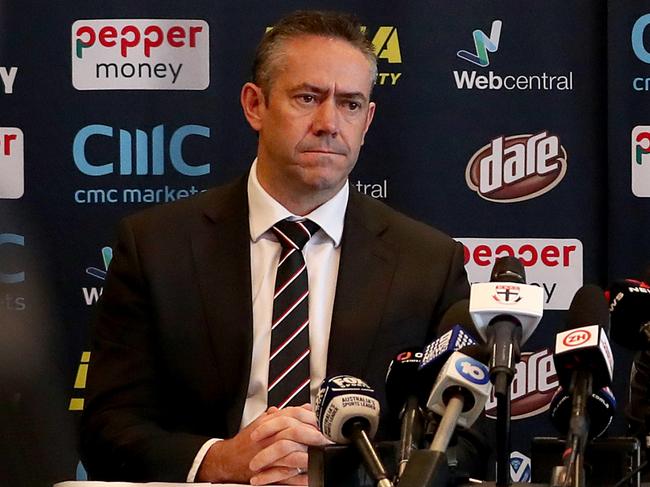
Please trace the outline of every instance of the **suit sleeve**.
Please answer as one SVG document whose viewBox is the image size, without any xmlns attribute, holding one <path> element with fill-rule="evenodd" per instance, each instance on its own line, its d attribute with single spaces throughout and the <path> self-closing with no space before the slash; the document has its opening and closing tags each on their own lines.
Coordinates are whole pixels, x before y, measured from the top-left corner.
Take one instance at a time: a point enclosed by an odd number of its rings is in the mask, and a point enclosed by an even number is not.
<svg viewBox="0 0 650 487">
<path fill-rule="evenodd" d="M 463 245 L 459 242 L 454 242 L 454 247 L 443 289 L 438 301 L 434 318 L 432 323 L 438 324 L 449 307 L 458 301 L 469 298 L 470 289 L 464 264 L 464 254 Z"/>
<path fill-rule="evenodd" d="M 164 386 L 158 363 L 156 345 L 155 311 L 149 299 L 147 278 L 143 272 L 134 233 L 127 220 L 120 223 L 117 242 L 104 289 L 94 321 L 91 354 L 87 385 L 86 398 L 81 427 L 81 446 L 82 460 L 92 480 L 153 481 L 185 482 L 198 450 L 210 438 L 164 427 L 173 423 L 166 420 L 174 412 L 166 410 L 160 399 L 160 392 Z"/>
</svg>

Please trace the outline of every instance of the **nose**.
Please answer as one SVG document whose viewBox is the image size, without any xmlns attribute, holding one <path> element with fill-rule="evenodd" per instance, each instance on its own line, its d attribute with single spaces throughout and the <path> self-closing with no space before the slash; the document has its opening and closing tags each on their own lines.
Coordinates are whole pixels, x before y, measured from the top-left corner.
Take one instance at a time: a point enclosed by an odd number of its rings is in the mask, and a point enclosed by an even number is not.
<svg viewBox="0 0 650 487">
<path fill-rule="evenodd" d="M 339 115 L 334 98 L 327 98 L 320 103 L 314 114 L 312 122 L 312 130 L 315 135 L 323 136 L 323 135 L 335 137 L 338 135 L 339 129 Z"/>
</svg>

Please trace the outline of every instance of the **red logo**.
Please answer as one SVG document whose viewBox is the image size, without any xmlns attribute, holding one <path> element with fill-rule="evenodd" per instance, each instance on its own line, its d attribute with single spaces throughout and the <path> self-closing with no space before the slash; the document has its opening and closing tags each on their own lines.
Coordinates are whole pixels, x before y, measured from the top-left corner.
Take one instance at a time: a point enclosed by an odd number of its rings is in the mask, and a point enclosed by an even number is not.
<svg viewBox="0 0 650 487">
<path fill-rule="evenodd" d="M 581 345 L 590 340 L 592 334 L 587 330 L 579 329 L 572 332 L 566 336 L 563 340 L 563 344 L 568 347 L 573 347 Z"/>
<path fill-rule="evenodd" d="M 503 304 L 514 304 L 519 302 L 522 298 L 519 293 L 521 287 L 514 285 L 497 285 L 495 293 L 492 297 L 496 301 Z"/>
<path fill-rule="evenodd" d="M 470 189 L 477 192 L 479 196 L 489 201 L 504 203 L 510 203 L 532 199 L 549 191 L 563 179 L 567 168 L 567 154 L 558 137 L 544 131 L 539 133 L 501 137 L 496 138 L 476 152 L 469 161 L 466 170 L 466 181 Z"/>
</svg>

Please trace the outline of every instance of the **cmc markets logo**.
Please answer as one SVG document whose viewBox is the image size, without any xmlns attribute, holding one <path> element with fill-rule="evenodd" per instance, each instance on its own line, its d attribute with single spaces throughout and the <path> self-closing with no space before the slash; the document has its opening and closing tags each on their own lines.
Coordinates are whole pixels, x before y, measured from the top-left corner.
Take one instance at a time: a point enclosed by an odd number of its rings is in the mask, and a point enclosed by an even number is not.
<svg viewBox="0 0 650 487">
<path fill-rule="evenodd" d="M 563 74 L 549 74 L 545 72 L 537 74 L 499 74 L 491 70 L 485 74 L 475 71 L 462 71 L 454 70 L 453 74 L 457 89 L 464 90 L 471 90 L 544 91 L 565 91 L 573 89 L 573 72 Z M 495 53 L 499 48 L 503 21 L 494 19 L 491 26 L 490 35 L 486 35 L 482 30 L 473 30 L 475 52 L 461 50 L 457 52 L 457 57 L 474 65 L 484 68 L 490 65 L 489 53 Z"/>
<path fill-rule="evenodd" d="M 491 27 L 490 37 L 488 36 L 482 31 L 477 29 L 473 31 L 473 36 L 475 48 L 475 53 L 463 50 L 457 52 L 458 57 L 484 68 L 489 65 L 489 61 L 488 52 L 495 53 L 498 49 L 502 25 L 502 20 L 494 20 Z"/>
<path fill-rule="evenodd" d="M 73 86 L 79 90 L 118 90 L 122 89 L 163 90 L 205 90 L 209 84 L 209 25 L 202 20 L 168 19 L 102 19 L 98 20 L 79 20 L 73 23 L 71 45 Z"/>
<path fill-rule="evenodd" d="M 25 239 L 23 235 L 12 233 L 0 233 L 0 284 L 14 285 L 24 282 L 26 277 L 24 269 L 25 261 L 23 255 L 25 244 Z M 26 307 L 25 297 L 10 291 L 0 295 L 0 310 L 15 311 L 24 311 Z M 3 287 L 4 289 L 9 290 L 9 287 Z"/>
<path fill-rule="evenodd" d="M 14 82 L 18 71 L 18 67 L 8 67 L 0 66 L 0 81 L 2 84 L 2 89 L 4 94 L 12 94 Z"/>
<path fill-rule="evenodd" d="M 520 362 L 516 364 L 516 371 L 511 388 L 511 419 L 515 420 L 528 418 L 542 413 L 549 409 L 551 400 L 559 385 L 553 361 L 553 354 L 550 349 L 546 348 L 539 351 L 522 353 Z M 486 404 L 486 417 L 496 419 L 496 400 L 492 393 Z"/>
<path fill-rule="evenodd" d="M 101 249 L 102 264 L 100 267 L 94 266 L 90 266 L 86 268 L 86 274 L 91 276 L 97 279 L 103 283 L 105 279 L 113 254 L 111 247 L 106 246 Z M 82 291 L 85 302 L 87 306 L 91 306 L 98 301 L 103 292 L 103 287 L 91 286 L 93 287 L 82 287 Z"/>
<path fill-rule="evenodd" d="M 24 193 L 24 141 L 23 132 L 18 128 L 10 128 L 0 127 L 0 198 L 7 199 L 17 199 L 22 197 Z"/>
<path fill-rule="evenodd" d="M 185 125 L 175 129 L 170 135 L 163 124 L 155 127 L 149 132 L 137 128 L 133 133 L 126 130 L 100 124 L 92 124 L 80 129 L 75 136 L 72 149 L 74 163 L 80 172 L 93 178 L 111 175 L 128 176 L 163 176 L 170 165 L 175 172 L 187 177 L 197 177 L 210 174 L 211 164 L 208 162 L 186 161 L 184 146 L 188 139 L 196 138 L 209 139 L 211 134 L 210 128 L 199 125 Z M 173 188 L 166 185 L 158 188 L 89 188 L 77 189 L 74 193 L 74 201 L 79 204 L 154 203 L 167 202 L 188 197 L 202 191 L 193 185 L 188 188 Z M 117 161 L 110 161 L 111 156 L 106 154 L 117 156 Z"/>
<path fill-rule="evenodd" d="M 637 19 L 633 26 L 631 36 L 631 41 L 633 52 L 639 60 L 647 64 L 650 64 L 650 53 L 646 47 L 646 43 L 644 41 L 644 37 L 646 29 L 650 23 L 650 14 L 646 14 Z M 650 77 L 644 76 L 635 76 L 632 81 L 632 86 L 635 91 L 650 91 Z"/>
<path fill-rule="evenodd" d="M 638 197 L 650 197 L 650 126 L 637 126 L 632 129 L 631 138 L 631 182 L 633 194 Z"/>
<path fill-rule="evenodd" d="M 543 195 L 559 184 L 567 171 L 567 153 L 556 135 L 550 135 L 547 130 L 533 135 L 529 134 L 497 137 L 481 148 L 471 157 L 466 168 L 466 181 L 470 189 L 486 200 L 499 203 L 510 203 L 523 201 Z"/>
<path fill-rule="evenodd" d="M 490 280 L 490 274 L 495 261 L 499 257 L 509 256 L 518 258 L 525 267 L 528 283 L 543 288 L 545 309 L 568 309 L 572 298 L 583 283 L 583 245 L 578 239 L 544 239 L 540 238 L 522 239 L 510 239 L 458 237 L 464 248 L 465 265 L 470 282 L 486 282 Z M 514 295 L 510 292 L 511 300 Z"/>
</svg>

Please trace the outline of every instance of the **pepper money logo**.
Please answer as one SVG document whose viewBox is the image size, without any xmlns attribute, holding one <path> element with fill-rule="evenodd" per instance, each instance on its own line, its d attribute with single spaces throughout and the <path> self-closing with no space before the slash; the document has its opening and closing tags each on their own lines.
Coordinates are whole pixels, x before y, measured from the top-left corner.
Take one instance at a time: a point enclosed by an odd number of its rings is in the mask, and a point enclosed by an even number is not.
<svg viewBox="0 0 650 487">
<path fill-rule="evenodd" d="M 24 193 L 24 141 L 23 132 L 18 128 L 10 128 L 0 127 L 0 199 L 17 199 L 22 197 Z"/>
<path fill-rule="evenodd" d="M 209 85 L 209 25 L 202 20 L 163 19 L 101 19 L 97 20 L 79 20 L 73 23 L 71 35 L 72 77 L 73 86 L 79 90 L 205 90 Z"/>
<path fill-rule="evenodd" d="M 633 194 L 638 197 L 650 197 L 650 126 L 637 126 L 632 129 L 631 138 L 631 182 Z"/>
<path fill-rule="evenodd" d="M 466 181 L 469 188 L 477 193 L 482 198 L 492 202 L 503 203 L 511 203 L 523 201 L 543 195 L 559 184 L 567 171 L 567 153 L 557 136 L 544 131 L 537 134 L 527 134 L 496 138 L 478 150 L 470 159 L 466 168 Z"/>
</svg>

